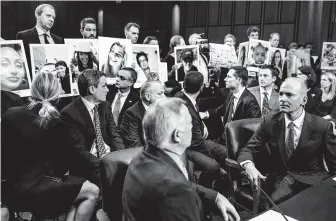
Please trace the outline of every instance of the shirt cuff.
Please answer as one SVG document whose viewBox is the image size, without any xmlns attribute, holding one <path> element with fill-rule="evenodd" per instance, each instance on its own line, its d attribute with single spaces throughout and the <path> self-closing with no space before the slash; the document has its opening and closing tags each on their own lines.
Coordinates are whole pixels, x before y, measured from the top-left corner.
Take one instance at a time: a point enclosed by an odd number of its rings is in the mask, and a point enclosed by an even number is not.
<svg viewBox="0 0 336 221">
<path fill-rule="evenodd" d="M 248 163 L 252 163 L 252 164 L 254 163 L 250 160 L 247 160 L 240 163 L 240 164 L 244 169 L 244 165 Z"/>
</svg>

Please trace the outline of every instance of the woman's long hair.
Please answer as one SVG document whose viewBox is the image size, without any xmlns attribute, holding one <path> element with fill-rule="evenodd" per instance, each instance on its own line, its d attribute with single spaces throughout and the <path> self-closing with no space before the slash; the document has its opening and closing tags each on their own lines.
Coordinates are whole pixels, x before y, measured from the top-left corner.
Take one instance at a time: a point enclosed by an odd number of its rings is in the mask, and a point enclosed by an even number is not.
<svg viewBox="0 0 336 221">
<path fill-rule="evenodd" d="M 59 66 L 63 66 L 67 69 L 65 69 L 65 74 L 64 78 L 68 76 L 69 76 L 69 69 L 65 61 L 60 60 L 56 62 L 55 67 L 57 68 Z M 59 75 L 58 77 L 60 77 Z"/>
<path fill-rule="evenodd" d="M 335 95 L 336 97 L 336 79 L 335 75 L 329 72 L 325 72 L 327 73 L 323 73 L 322 75 L 323 77 L 323 75 L 327 77 L 327 79 L 331 81 L 331 83 L 329 91 L 327 93 L 327 100 L 330 100 L 334 98 Z"/>
<path fill-rule="evenodd" d="M 276 67 L 278 67 L 282 69 L 282 61 L 281 52 L 278 50 L 276 50 L 273 55 L 272 59 L 271 64 L 272 65 Z M 275 61 L 275 57 L 276 53 L 279 53 L 280 55 L 280 60 L 279 65 L 276 65 Z"/>
<path fill-rule="evenodd" d="M 47 71 L 45 72 L 41 72 L 37 74 L 34 78 L 31 89 L 31 101 L 29 105 L 28 104 L 29 109 L 34 109 L 32 108 L 37 107 L 38 103 L 42 105 L 38 112 L 39 115 L 36 121 L 40 127 L 46 128 L 50 120 L 54 119 L 59 117 L 59 113 L 56 108 L 51 104 L 59 99 L 60 91 L 60 85 L 58 80 L 56 76 L 51 73 Z"/>
<path fill-rule="evenodd" d="M 124 56 L 119 70 L 120 70 L 126 66 L 127 55 L 126 51 L 125 46 L 118 42 L 114 42 L 111 46 L 107 56 L 107 60 L 105 64 L 104 64 L 102 68 L 102 72 L 106 74 L 107 77 L 116 77 L 117 73 L 113 73 L 116 76 L 112 76 L 112 71 L 112 67 L 109 62 L 110 53 L 113 47 L 116 45 L 122 48 L 123 48 L 124 52 Z"/>
<path fill-rule="evenodd" d="M 91 52 L 81 52 L 77 51 L 76 53 L 78 66 L 78 70 L 81 72 L 86 69 L 93 69 L 93 61 L 91 56 Z M 85 69 L 81 60 L 80 61 L 79 53 L 83 53 L 88 55 L 88 67 L 86 68 Z"/>
</svg>

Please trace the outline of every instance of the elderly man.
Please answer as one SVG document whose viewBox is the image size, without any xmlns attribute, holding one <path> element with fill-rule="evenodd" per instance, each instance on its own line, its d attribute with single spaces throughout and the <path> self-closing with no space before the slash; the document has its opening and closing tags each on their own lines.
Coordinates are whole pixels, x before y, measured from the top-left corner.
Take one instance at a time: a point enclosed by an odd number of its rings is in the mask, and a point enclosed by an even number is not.
<svg viewBox="0 0 336 221">
<path fill-rule="evenodd" d="M 269 41 L 271 42 L 271 46 L 274 47 L 278 47 L 280 40 L 280 34 L 276 32 L 272 33 L 271 33 L 269 37 Z"/>
<path fill-rule="evenodd" d="M 305 112 L 304 107 L 307 101 L 307 88 L 304 82 L 300 79 L 291 77 L 286 79 L 281 86 L 279 95 L 280 112 L 274 114 L 270 114 L 264 118 L 253 136 L 239 154 L 238 161 L 245 169 L 251 181 L 258 185 L 258 178 L 265 180 L 267 178 L 261 174 L 254 164 L 255 157 L 266 143 L 269 148 L 269 159 L 272 164 L 267 165 L 267 169 L 270 173 L 266 181 L 266 190 L 270 195 L 273 201 L 277 203 L 281 202 L 295 195 L 301 191 L 319 182 L 332 174 L 336 174 L 336 137 L 333 133 L 333 128 L 330 122 L 314 115 Z M 323 156 L 330 171 L 326 171 L 323 164 Z"/>
<path fill-rule="evenodd" d="M 191 143 L 191 135 L 192 121 L 188 110 L 181 99 L 175 98 L 167 98 L 159 101 L 148 109 L 143 121 L 144 132 L 148 145 L 137 157 L 133 159 L 129 166 L 125 179 L 122 199 L 125 217 L 127 221 L 146 220 L 179 220 L 198 221 L 203 220 L 202 209 L 203 208 L 201 199 L 205 200 L 210 203 L 216 204 L 223 214 L 225 220 L 229 220 L 229 216 L 233 216 L 235 220 L 240 220 L 239 216 L 234 208 L 225 197 L 214 191 L 195 184 L 190 182 L 191 178 L 187 170 L 182 156 Z"/>
<path fill-rule="evenodd" d="M 124 29 L 126 39 L 130 39 L 132 43 L 132 44 L 136 44 L 138 40 L 139 36 L 140 25 L 136 24 L 138 23 L 131 22 L 127 24 Z"/>
</svg>

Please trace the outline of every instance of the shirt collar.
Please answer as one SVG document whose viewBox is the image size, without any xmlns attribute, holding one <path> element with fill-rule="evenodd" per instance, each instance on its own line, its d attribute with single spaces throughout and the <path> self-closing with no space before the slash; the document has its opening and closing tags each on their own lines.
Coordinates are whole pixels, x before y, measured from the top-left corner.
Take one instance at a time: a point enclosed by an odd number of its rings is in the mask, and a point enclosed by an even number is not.
<svg viewBox="0 0 336 221">
<path fill-rule="evenodd" d="M 90 112 L 94 109 L 95 105 L 95 104 L 82 97 L 81 98 L 88 111 Z"/>
<path fill-rule="evenodd" d="M 303 124 L 305 115 L 305 111 L 303 109 L 302 115 L 301 113 L 300 118 L 299 116 L 296 120 L 292 121 L 287 117 L 287 114 L 285 114 L 285 121 L 286 127 L 287 129 L 290 122 L 291 122 L 295 123 L 294 124 L 297 128 L 301 128 Z"/>
<path fill-rule="evenodd" d="M 146 111 L 148 110 L 149 106 L 147 105 L 142 101 L 141 101 Z"/>
<path fill-rule="evenodd" d="M 245 89 L 245 88 L 244 86 L 241 90 L 235 93 L 233 93 L 233 95 L 236 99 L 240 100 L 239 99 L 244 91 Z"/>
<path fill-rule="evenodd" d="M 272 92 L 272 88 L 271 88 L 267 90 L 266 90 L 262 87 L 260 87 L 260 91 L 262 95 L 264 92 L 267 92 L 268 96 L 270 97 L 270 96 Z"/>
<path fill-rule="evenodd" d="M 124 93 L 121 93 L 119 89 L 118 92 L 118 97 L 120 93 L 121 97 L 127 97 L 129 95 L 130 91 L 130 90 Z"/>
<path fill-rule="evenodd" d="M 189 99 L 192 103 L 195 107 L 196 106 L 196 102 L 195 99 L 194 99 L 186 93 L 184 91 L 183 93 L 188 97 L 186 98 L 190 98 Z"/>
<path fill-rule="evenodd" d="M 50 38 L 50 30 L 49 30 L 46 32 L 42 30 L 42 29 L 37 26 L 36 25 L 36 29 L 39 36 L 44 35 L 42 34 L 47 34 Z"/>
</svg>

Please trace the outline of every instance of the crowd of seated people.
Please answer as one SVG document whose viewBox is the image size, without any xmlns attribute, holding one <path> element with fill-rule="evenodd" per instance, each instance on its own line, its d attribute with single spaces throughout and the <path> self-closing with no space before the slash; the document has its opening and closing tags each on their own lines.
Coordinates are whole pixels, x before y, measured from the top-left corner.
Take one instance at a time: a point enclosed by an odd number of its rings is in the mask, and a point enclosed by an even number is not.
<svg viewBox="0 0 336 221">
<path fill-rule="evenodd" d="M 238 161 L 246 170 L 251 182 L 258 184 L 257 179 L 266 179 L 255 166 L 254 154 L 266 143 L 271 145 L 270 159 L 274 159 L 275 172 L 263 184 L 273 200 L 278 204 L 336 172 L 336 73 L 319 69 L 320 65 L 312 60 L 299 68 L 291 77 L 274 64 L 261 66 L 256 78 L 250 83 L 247 67 L 233 65 L 229 68 L 209 67 L 206 53 L 202 54 L 203 70 L 189 69 L 184 72 L 182 85 L 175 80 L 174 47 L 186 45 L 183 36 L 175 35 L 169 40 L 170 49 L 166 57 L 161 60 L 168 65 L 168 79 L 165 83 L 155 80 L 147 80 L 139 90 L 132 87 L 137 80 L 137 73 L 132 67 L 122 67 L 116 73 L 116 84 L 107 85 L 107 74 L 92 66 L 79 71 L 77 82 L 79 96 L 63 98 L 58 97 L 63 93 L 70 93 L 68 85 L 63 84 L 68 77 L 65 61 L 56 63 L 60 78 L 47 71 L 41 71 L 34 76 L 31 88 L 31 97 L 23 99 L 9 89 L 12 84 L 5 78 L 18 71 L 15 67 L 9 68 L 1 61 L 1 79 L 2 194 L 1 201 L 11 212 L 25 211 L 48 216 L 66 212 L 68 220 L 90 220 L 100 200 L 100 174 L 99 161 L 109 153 L 129 148 L 144 147 L 141 152 L 130 165 L 126 178 L 123 193 L 124 214 L 127 220 L 143 220 L 155 217 L 159 220 L 180 220 L 201 220 L 208 212 L 202 213 L 202 201 L 217 205 L 225 220 L 240 220 L 236 210 L 223 195 L 226 191 L 220 186 L 226 174 L 225 160 L 228 156 L 225 138 L 219 137 L 210 140 L 211 119 L 221 119 L 220 135 L 224 133 L 223 126 L 232 121 L 251 118 L 262 118 L 262 123 L 239 155 Z M 47 3 L 37 7 L 35 14 L 37 20 L 35 28 L 19 32 L 16 39 L 22 39 L 27 53 L 30 43 L 48 44 L 63 43 L 63 39 L 50 32 L 55 19 L 55 8 Z M 81 22 L 80 33 L 85 38 L 97 38 L 96 21 L 92 18 L 86 18 Z M 125 27 L 125 37 L 136 44 L 140 34 L 140 25 L 129 22 Z M 189 159 L 203 174 L 198 184 L 194 183 L 185 165 Z M 205 107 L 200 112 L 198 104 L 200 98 L 218 98 L 220 105 L 214 109 Z M 270 33 L 269 40 L 273 47 L 280 47 L 280 33 Z M 259 39 L 260 31 L 256 26 L 247 30 L 248 39 Z M 225 44 L 235 47 L 236 39 L 230 34 L 223 39 Z M 160 44 L 155 36 L 148 36 L 143 44 Z M 189 44 L 198 44 L 199 34 L 193 33 L 189 39 Z M 97 59 L 90 52 L 87 58 L 96 65 Z M 294 41 L 287 48 L 295 52 L 297 45 Z M 205 71 L 210 83 L 204 84 Z M 324 155 L 328 170 L 322 165 Z M 305 47 L 311 51 L 312 45 L 307 43 Z M 182 59 L 188 60 L 190 56 L 186 54 Z"/>
</svg>

